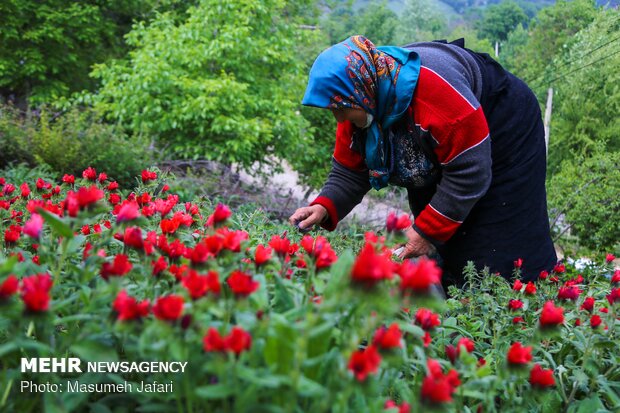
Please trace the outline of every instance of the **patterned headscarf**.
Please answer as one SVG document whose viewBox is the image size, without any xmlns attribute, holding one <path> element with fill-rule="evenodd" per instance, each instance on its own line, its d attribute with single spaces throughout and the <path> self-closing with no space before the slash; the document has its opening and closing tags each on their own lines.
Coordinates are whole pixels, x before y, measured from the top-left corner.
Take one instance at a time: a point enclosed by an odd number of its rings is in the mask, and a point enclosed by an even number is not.
<svg viewBox="0 0 620 413">
<path fill-rule="evenodd" d="M 372 42 L 361 36 L 354 36 L 327 49 L 318 56 L 311 69 L 307 88 L 301 104 L 323 108 L 360 108 L 373 115 L 374 119 L 366 134 L 365 153 L 366 163 L 369 169 L 369 181 L 376 190 L 386 186 L 389 178 L 389 168 L 387 164 L 388 149 L 386 136 L 389 128 L 407 109 L 410 103 L 416 86 L 420 68 L 420 59 L 416 52 L 403 48 L 390 46 L 377 48 Z"/>
</svg>

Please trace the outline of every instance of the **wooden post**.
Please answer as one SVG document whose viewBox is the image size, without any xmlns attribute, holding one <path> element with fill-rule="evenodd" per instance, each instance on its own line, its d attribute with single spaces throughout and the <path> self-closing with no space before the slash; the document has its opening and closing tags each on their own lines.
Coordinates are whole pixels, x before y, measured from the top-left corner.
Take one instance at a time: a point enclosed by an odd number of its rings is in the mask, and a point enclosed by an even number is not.
<svg viewBox="0 0 620 413">
<path fill-rule="evenodd" d="M 499 43 L 497 40 L 495 43 L 495 57 L 498 58 L 499 56 Z"/>
<path fill-rule="evenodd" d="M 545 139 L 546 151 L 548 155 L 549 142 L 550 130 L 550 125 L 552 109 L 553 93 L 553 88 L 548 88 L 548 94 L 545 112 L 544 121 L 544 127 Z"/>
</svg>

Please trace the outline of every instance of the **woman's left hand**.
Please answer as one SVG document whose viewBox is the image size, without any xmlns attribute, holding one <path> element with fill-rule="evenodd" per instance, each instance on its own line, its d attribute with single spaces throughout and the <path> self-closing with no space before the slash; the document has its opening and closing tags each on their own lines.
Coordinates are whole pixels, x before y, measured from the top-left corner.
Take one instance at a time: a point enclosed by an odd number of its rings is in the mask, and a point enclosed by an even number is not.
<svg viewBox="0 0 620 413">
<path fill-rule="evenodd" d="M 411 227 L 404 231 L 408 240 L 406 244 L 403 246 L 403 250 L 399 254 L 399 258 L 404 259 L 406 258 L 417 257 L 424 255 L 429 255 L 435 251 L 435 247 L 428 241 L 422 237 Z"/>
</svg>

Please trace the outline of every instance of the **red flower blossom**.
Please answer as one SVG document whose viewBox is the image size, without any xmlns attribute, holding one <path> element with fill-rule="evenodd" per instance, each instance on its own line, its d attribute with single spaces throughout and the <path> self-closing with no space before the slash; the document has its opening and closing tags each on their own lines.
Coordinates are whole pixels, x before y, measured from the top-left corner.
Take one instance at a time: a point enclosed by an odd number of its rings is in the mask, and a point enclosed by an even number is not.
<svg viewBox="0 0 620 413">
<path fill-rule="evenodd" d="M 513 299 L 509 300 L 508 308 L 513 311 L 524 308 L 523 307 L 523 302 L 517 299 Z"/>
<path fill-rule="evenodd" d="M 611 294 L 606 295 L 606 297 L 610 305 L 614 305 L 615 303 L 620 302 L 620 288 L 613 288 L 610 293 Z"/>
<path fill-rule="evenodd" d="M 616 259 L 615 255 L 608 253 L 606 256 L 605 260 L 607 264 L 611 263 L 612 262 Z"/>
<path fill-rule="evenodd" d="M 111 276 L 122 276 L 128 273 L 133 267 L 132 263 L 129 260 L 127 255 L 119 254 L 114 257 L 113 263 L 104 262 L 100 271 L 100 275 L 106 280 Z"/>
<path fill-rule="evenodd" d="M 31 191 L 27 183 L 26 184 L 25 182 L 20 185 L 21 196 L 22 198 L 26 198 L 30 195 Z"/>
<path fill-rule="evenodd" d="M 518 279 L 514 282 L 512 289 L 513 288 L 514 291 L 520 292 L 523 287 L 523 283 Z"/>
<path fill-rule="evenodd" d="M 441 283 L 441 269 L 436 265 L 435 261 L 424 258 L 420 258 L 415 262 L 408 260 L 404 260 L 397 271 L 401 279 L 400 287 L 401 291 L 412 291 L 416 293 L 421 293 L 428 292 L 432 285 Z"/>
<path fill-rule="evenodd" d="M 76 196 L 77 202 L 80 208 L 88 207 L 104 197 L 104 192 L 95 186 L 89 187 L 81 187 L 79 188 Z"/>
<path fill-rule="evenodd" d="M 550 275 L 549 274 L 548 272 L 543 270 L 544 271 L 541 271 L 539 275 L 539 279 L 543 280 L 548 279 L 546 278 Z"/>
<path fill-rule="evenodd" d="M 528 282 L 524 291 L 526 295 L 535 295 L 537 291 L 536 285 L 532 282 Z"/>
<path fill-rule="evenodd" d="M 29 220 L 25 224 L 23 229 L 23 233 L 35 239 L 39 239 L 41 235 L 43 226 L 43 218 L 38 214 L 32 214 Z"/>
<path fill-rule="evenodd" d="M 230 231 L 224 228 L 225 229 L 218 230 L 218 234 L 223 237 L 223 241 L 222 248 L 229 250 L 236 253 L 240 252 L 241 248 L 241 242 L 245 240 L 249 239 L 249 234 L 244 231 L 238 230 L 234 231 Z"/>
<path fill-rule="evenodd" d="M 144 241 L 142 237 L 142 232 L 141 228 L 137 227 L 127 227 L 124 232 L 122 240 L 126 246 L 139 250 L 144 249 Z"/>
<path fill-rule="evenodd" d="M 203 347 L 206 352 L 222 352 L 226 351 L 226 345 L 224 339 L 220 334 L 218 330 L 212 327 L 210 327 L 207 333 L 203 338 Z"/>
<path fill-rule="evenodd" d="M 138 218 L 140 214 L 138 204 L 135 202 L 129 201 L 122 204 L 116 216 L 117 223 L 130 221 Z"/>
<path fill-rule="evenodd" d="M 338 257 L 331 247 L 327 239 L 321 236 L 317 236 L 315 240 L 311 236 L 307 235 L 302 238 L 300 243 L 308 255 L 309 255 L 314 259 L 316 268 L 319 269 L 330 267 L 335 261 L 336 263 Z"/>
<path fill-rule="evenodd" d="M 145 183 L 152 180 L 156 180 L 157 178 L 157 173 L 152 171 L 144 170 L 143 170 L 141 174 L 142 182 Z"/>
<path fill-rule="evenodd" d="M 582 291 L 576 286 L 572 286 L 570 287 L 561 287 L 558 292 L 557 298 L 561 300 L 569 300 L 576 301 Z"/>
<path fill-rule="evenodd" d="M 73 175 L 65 174 L 62 179 L 62 182 L 67 184 L 72 185 L 75 183 L 75 178 Z"/>
<path fill-rule="evenodd" d="M 21 227 L 15 225 L 11 225 L 6 231 L 5 229 L 4 238 L 5 243 L 10 244 L 16 243 L 20 237 L 22 231 Z"/>
<path fill-rule="evenodd" d="M 518 258 L 518 259 L 514 261 L 514 267 L 518 269 L 522 268 L 523 260 L 522 258 Z"/>
<path fill-rule="evenodd" d="M 219 294 L 221 290 L 221 286 L 219 280 L 219 274 L 215 271 L 210 271 L 205 275 L 200 275 L 194 270 L 190 270 L 182 279 L 182 284 L 188 291 L 192 299 L 195 300 L 205 295 L 210 291 L 215 294 Z"/>
<path fill-rule="evenodd" d="M 50 293 L 53 283 L 51 276 L 46 273 L 44 274 L 38 274 L 26 277 L 22 279 L 22 289 L 21 287 L 22 299 L 28 311 L 39 312 L 47 311 L 49 307 Z"/>
<path fill-rule="evenodd" d="M 617 284 L 620 283 L 620 270 L 615 270 L 613 275 L 611 279 L 611 283 L 613 284 Z"/>
<path fill-rule="evenodd" d="M 532 386 L 540 388 L 546 388 L 551 387 L 555 385 L 555 380 L 553 374 L 553 370 L 549 369 L 543 369 L 539 364 L 535 364 L 530 373 L 529 381 Z"/>
<path fill-rule="evenodd" d="M 415 319 L 415 324 L 419 325 L 423 329 L 427 331 L 431 330 L 435 327 L 441 324 L 438 314 L 434 313 L 430 310 L 425 308 L 421 308 L 416 312 Z"/>
<path fill-rule="evenodd" d="M 556 307 L 552 301 L 547 301 L 544 305 L 540 317 L 540 323 L 541 327 L 550 327 L 559 325 L 564 322 L 563 308 L 559 307 Z"/>
<path fill-rule="evenodd" d="M 227 283 L 231 289 L 233 293 L 237 296 L 248 296 L 259 288 L 260 283 L 253 280 L 251 276 L 246 274 L 238 270 L 236 270 L 231 273 L 227 280 Z"/>
<path fill-rule="evenodd" d="M 148 315 L 150 304 L 148 300 L 144 300 L 139 302 L 133 297 L 129 296 L 125 290 L 122 290 L 117 296 L 112 305 L 113 309 L 117 314 L 117 319 L 120 321 L 136 320 Z"/>
<path fill-rule="evenodd" d="M 104 172 L 103 172 L 98 175 L 97 179 L 100 183 L 104 183 L 108 178 L 107 174 Z"/>
<path fill-rule="evenodd" d="M 155 261 L 152 261 L 151 264 L 152 268 L 153 266 L 152 275 L 156 276 L 160 274 L 162 272 L 167 269 L 168 265 L 167 261 L 166 261 L 165 257 L 161 256 Z"/>
<path fill-rule="evenodd" d="M 393 323 L 389 328 L 383 326 L 376 330 L 374 336 L 373 341 L 373 345 L 381 349 L 385 350 L 389 350 L 394 348 L 398 348 L 402 347 L 402 333 L 397 323 Z"/>
<path fill-rule="evenodd" d="M 214 226 L 218 224 L 222 223 L 228 219 L 232 214 L 231 210 L 226 205 L 219 203 L 216 207 L 213 213 L 207 219 L 207 226 Z"/>
<path fill-rule="evenodd" d="M 403 231 L 408 228 L 412 225 L 411 219 L 409 218 L 408 214 L 402 214 L 401 216 L 397 216 L 395 212 L 390 212 L 387 218 L 386 225 L 387 231 L 388 233 L 397 232 Z"/>
<path fill-rule="evenodd" d="M 433 403 L 444 403 L 452 401 L 452 396 L 460 384 L 458 373 L 453 369 L 444 375 L 440 364 L 435 360 L 429 358 L 427 361 L 427 366 L 429 373 L 423 380 L 421 391 L 423 400 Z"/>
<path fill-rule="evenodd" d="M 90 233 L 90 229 L 89 225 L 83 225 L 81 229 L 81 233 L 84 235 L 89 235 Z"/>
<path fill-rule="evenodd" d="M 565 264 L 559 263 L 555 265 L 553 269 L 553 272 L 557 274 L 564 273 L 566 270 Z"/>
<path fill-rule="evenodd" d="M 371 345 L 364 349 L 355 351 L 351 356 L 348 365 L 348 369 L 353 372 L 355 378 L 361 382 L 365 381 L 369 374 L 374 374 L 377 372 L 381 362 L 381 357 L 375 346 Z"/>
<path fill-rule="evenodd" d="M 272 249 L 268 247 L 266 247 L 262 245 L 258 245 L 255 250 L 254 259 L 255 265 L 260 266 L 264 264 L 270 260 L 271 258 Z"/>
<path fill-rule="evenodd" d="M 385 410 L 392 409 L 398 409 L 397 413 L 410 413 L 411 411 L 411 407 L 407 402 L 403 402 L 399 405 L 397 405 L 394 401 L 390 400 L 389 400 L 385 402 L 384 408 Z"/>
<path fill-rule="evenodd" d="M 13 193 L 14 192 L 16 188 L 15 185 L 11 184 L 6 184 L 3 188 L 3 189 L 2 193 L 5 195 L 9 195 Z"/>
<path fill-rule="evenodd" d="M 529 363 L 532 359 L 532 346 L 525 347 L 519 342 L 515 342 L 510 348 L 507 353 L 507 360 L 510 365 L 523 365 Z"/>
<path fill-rule="evenodd" d="M 290 245 L 290 240 L 284 236 L 283 237 L 277 236 L 279 235 L 274 235 L 269 242 L 269 245 L 277 255 L 283 257 L 287 255 L 289 251 Z"/>
<path fill-rule="evenodd" d="M 119 188 L 119 184 L 115 181 L 113 181 L 109 183 L 106 188 L 109 191 L 113 191 Z"/>
<path fill-rule="evenodd" d="M 470 339 L 466 337 L 461 337 L 463 338 L 460 338 L 457 344 L 457 356 L 460 352 L 461 347 L 465 348 L 465 350 L 469 353 L 473 352 L 475 348 L 475 343 Z"/>
<path fill-rule="evenodd" d="M 593 329 L 595 329 L 601 325 L 602 321 L 601 317 L 598 315 L 592 315 L 590 319 L 590 324 Z"/>
<path fill-rule="evenodd" d="M 586 297 L 580 308 L 580 309 L 585 310 L 591 313 L 593 310 L 595 302 L 595 299 L 592 297 Z"/>
<path fill-rule="evenodd" d="M 0 285 L 0 300 L 4 300 L 15 294 L 18 290 L 19 286 L 19 281 L 15 275 L 9 275 Z"/>
<path fill-rule="evenodd" d="M 95 181 L 97 178 L 97 174 L 95 169 L 91 167 L 88 167 L 87 169 L 83 171 L 82 176 L 85 179 L 91 181 Z"/>
<path fill-rule="evenodd" d="M 428 331 L 425 331 L 423 338 L 423 344 L 425 348 L 429 346 L 432 340 L 432 338 L 429 333 Z"/>
<path fill-rule="evenodd" d="M 357 257 L 351 271 L 351 277 L 353 281 L 365 284 L 372 287 L 378 282 L 384 279 L 390 279 L 393 275 L 393 263 L 391 259 L 389 251 L 381 254 L 377 254 L 372 244 L 366 243 Z"/>
<path fill-rule="evenodd" d="M 525 323 L 525 321 L 523 317 L 519 316 L 518 317 L 514 317 L 512 321 L 513 324 L 524 323 Z"/>
<path fill-rule="evenodd" d="M 227 350 L 232 352 L 238 355 L 244 351 L 249 350 L 251 346 L 252 342 L 251 335 L 240 327 L 236 326 L 231 329 L 231 330 L 228 336 L 224 339 L 224 343 Z"/>
<path fill-rule="evenodd" d="M 178 319 L 182 316 L 184 301 L 182 296 L 171 294 L 172 295 L 165 296 L 158 298 L 152 310 L 155 317 L 161 320 L 168 321 L 173 321 Z"/>
</svg>

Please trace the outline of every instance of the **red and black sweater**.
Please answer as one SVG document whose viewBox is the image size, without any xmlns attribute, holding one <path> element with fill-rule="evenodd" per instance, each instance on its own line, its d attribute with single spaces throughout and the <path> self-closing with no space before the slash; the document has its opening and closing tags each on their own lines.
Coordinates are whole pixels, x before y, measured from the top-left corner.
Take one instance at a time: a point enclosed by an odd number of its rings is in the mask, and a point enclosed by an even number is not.
<svg viewBox="0 0 620 413">
<path fill-rule="evenodd" d="M 482 91 L 482 76 L 477 63 L 464 49 L 440 43 L 419 43 L 410 46 L 420 55 L 422 65 L 417 85 L 407 114 L 413 122 L 418 138 L 431 148 L 441 170 L 441 176 L 432 199 L 414 219 L 414 229 L 431 242 L 439 245 L 451 238 L 477 201 L 486 193 L 491 181 L 491 143 L 487 122 L 479 102 Z M 352 148 L 353 125 L 348 122 L 338 124 L 332 170 L 320 194 L 310 205 L 319 204 L 327 209 L 330 218 L 321 226 L 331 231 L 359 203 L 370 188 L 367 169 L 362 155 Z"/>
</svg>

